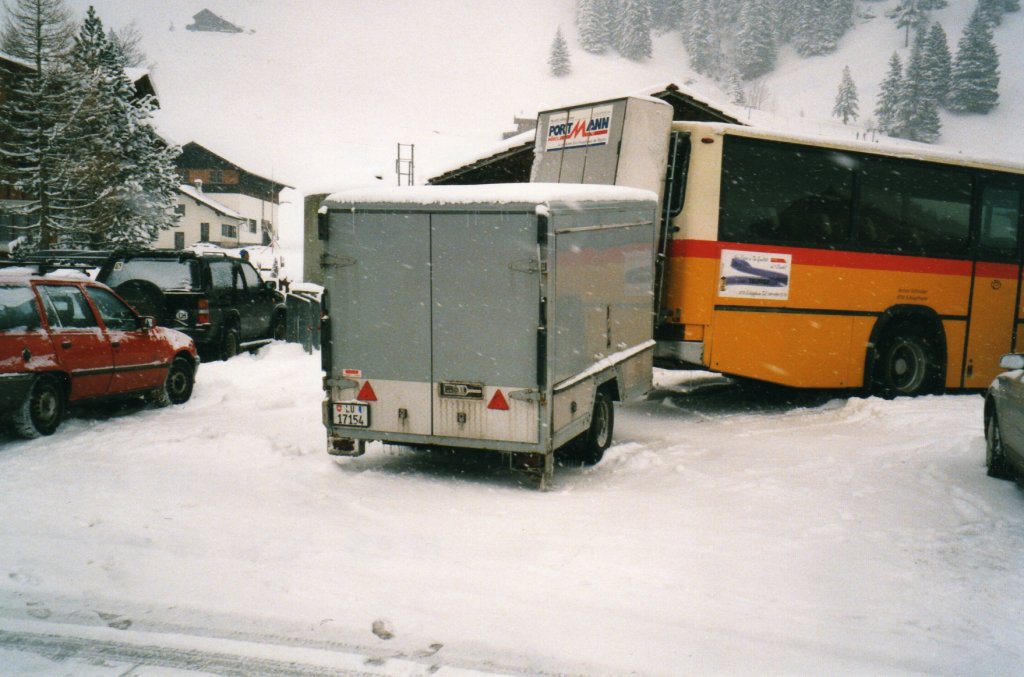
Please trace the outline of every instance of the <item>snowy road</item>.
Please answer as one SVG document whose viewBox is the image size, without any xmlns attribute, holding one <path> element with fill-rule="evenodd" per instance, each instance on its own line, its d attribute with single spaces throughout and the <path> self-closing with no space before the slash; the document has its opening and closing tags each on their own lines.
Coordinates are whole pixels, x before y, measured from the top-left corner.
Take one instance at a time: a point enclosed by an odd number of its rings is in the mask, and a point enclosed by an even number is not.
<svg viewBox="0 0 1024 677">
<path fill-rule="evenodd" d="M 713 376 L 659 372 L 659 388 L 649 401 L 617 408 L 616 444 L 594 469 L 559 469 L 550 493 L 529 490 L 490 458 L 426 455 L 375 444 L 364 458 L 336 461 L 324 453 L 318 361 L 294 346 L 275 345 L 257 355 L 202 366 L 193 401 L 176 409 L 81 412 L 49 440 L 0 439 L 0 664 L 29 675 L 304 674 L 643 674 L 1011 674 L 1024 672 L 1024 491 L 984 476 L 980 396 L 960 395 L 905 400 L 841 399 L 723 383 Z M 375 621 L 394 635 L 385 640 L 371 631 Z"/>
</svg>

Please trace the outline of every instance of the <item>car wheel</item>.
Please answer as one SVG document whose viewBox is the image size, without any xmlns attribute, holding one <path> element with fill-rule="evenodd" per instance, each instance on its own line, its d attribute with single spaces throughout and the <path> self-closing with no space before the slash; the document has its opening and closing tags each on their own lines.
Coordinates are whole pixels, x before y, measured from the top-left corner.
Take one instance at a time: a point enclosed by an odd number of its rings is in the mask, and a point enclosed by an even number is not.
<svg viewBox="0 0 1024 677">
<path fill-rule="evenodd" d="M 39 376 L 34 381 L 25 400 L 14 414 L 13 420 L 15 432 L 25 438 L 34 438 L 54 434 L 63 417 L 65 405 L 63 390 L 59 381 L 51 376 Z"/>
<path fill-rule="evenodd" d="M 939 379 L 940 368 L 938 364 L 934 342 L 928 333 L 908 322 L 904 322 L 887 334 L 881 343 L 875 363 L 873 389 L 876 394 L 886 398 L 892 398 L 900 396 L 916 396 L 934 392 Z"/>
<path fill-rule="evenodd" d="M 240 341 L 238 331 L 233 327 L 229 327 L 225 329 L 221 344 L 221 352 L 220 356 L 222 360 L 227 360 L 235 356 L 239 353 L 240 345 Z"/>
<path fill-rule="evenodd" d="M 556 453 L 556 459 L 560 465 L 579 466 L 587 466 L 594 465 L 600 462 L 604 453 L 611 445 L 614 426 L 614 410 L 611 396 L 607 390 L 601 389 L 596 393 L 590 426 L 584 434 L 571 441 Z"/>
<path fill-rule="evenodd" d="M 181 404 L 189 400 L 193 391 L 195 370 L 188 360 L 177 356 L 172 362 L 169 368 L 167 377 L 163 385 L 153 393 L 152 401 L 158 406 L 162 407 L 174 404 Z"/>
<path fill-rule="evenodd" d="M 1002 435 L 997 415 L 993 409 L 986 426 L 986 458 L 987 474 L 991 477 L 999 479 L 1014 479 L 1014 474 L 1006 459 Z"/>
</svg>

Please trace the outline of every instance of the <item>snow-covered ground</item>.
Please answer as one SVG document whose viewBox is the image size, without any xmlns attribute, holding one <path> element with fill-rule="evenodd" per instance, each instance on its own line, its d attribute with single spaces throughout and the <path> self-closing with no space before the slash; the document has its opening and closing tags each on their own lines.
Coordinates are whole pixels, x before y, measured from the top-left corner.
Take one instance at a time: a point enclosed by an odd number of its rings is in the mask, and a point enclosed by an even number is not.
<svg viewBox="0 0 1024 677">
<path fill-rule="evenodd" d="M 491 456 L 438 456 L 376 445 L 362 458 L 336 460 L 325 453 L 318 357 L 289 344 L 274 344 L 258 354 L 202 365 L 193 399 L 179 408 L 85 409 L 48 439 L 0 441 L 0 675 L 371 674 L 401 675 L 505 673 L 594 675 L 765 674 L 1020 674 L 1024 669 L 1024 595 L 1024 494 L 1016 485 L 986 478 L 978 394 L 884 401 L 730 384 L 712 374 L 659 371 L 651 399 L 617 408 L 616 443 L 596 468 L 557 470 L 552 491 L 536 492 Z"/>
</svg>

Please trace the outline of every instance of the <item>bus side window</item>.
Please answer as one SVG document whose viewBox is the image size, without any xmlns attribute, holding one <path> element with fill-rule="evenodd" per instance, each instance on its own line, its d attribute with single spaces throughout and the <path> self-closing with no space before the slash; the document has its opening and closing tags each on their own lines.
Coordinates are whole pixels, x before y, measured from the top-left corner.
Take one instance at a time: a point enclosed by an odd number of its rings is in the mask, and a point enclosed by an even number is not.
<svg viewBox="0 0 1024 677">
<path fill-rule="evenodd" d="M 1019 232 L 1021 191 L 1017 189 L 987 186 L 983 189 L 979 244 L 983 252 L 996 253 L 1004 257 L 1017 258 Z"/>
</svg>

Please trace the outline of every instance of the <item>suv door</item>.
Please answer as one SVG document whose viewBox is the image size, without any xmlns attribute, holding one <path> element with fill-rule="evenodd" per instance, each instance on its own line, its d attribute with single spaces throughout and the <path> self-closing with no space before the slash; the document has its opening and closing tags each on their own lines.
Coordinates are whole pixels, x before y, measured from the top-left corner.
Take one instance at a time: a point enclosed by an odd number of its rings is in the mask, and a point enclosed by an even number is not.
<svg viewBox="0 0 1024 677">
<path fill-rule="evenodd" d="M 86 291 L 100 315 L 107 330 L 111 345 L 114 371 L 109 389 L 109 393 L 122 393 L 156 388 L 162 384 L 167 374 L 167 346 L 157 343 L 150 332 L 143 329 L 141 318 L 126 304 L 109 291 L 99 287 L 86 286 Z"/>
<path fill-rule="evenodd" d="M 112 376 L 113 358 L 111 346 L 82 290 L 77 285 L 50 283 L 42 283 L 35 286 L 41 298 L 58 361 L 71 378 L 69 401 L 104 395 L 108 392 Z"/>
<path fill-rule="evenodd" d="M 259 338 L 265 338 L 269 336 L 275 301 L 273 291 L 267 288 L 255 268 L 248 262 L 243 261 L 238 263 L 239 269 L 244 282 L 244 290 L 238 309 L 241 316 L 243 340 L 251 340 Z"/>
</svg>

